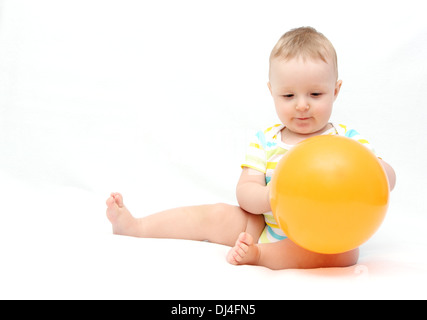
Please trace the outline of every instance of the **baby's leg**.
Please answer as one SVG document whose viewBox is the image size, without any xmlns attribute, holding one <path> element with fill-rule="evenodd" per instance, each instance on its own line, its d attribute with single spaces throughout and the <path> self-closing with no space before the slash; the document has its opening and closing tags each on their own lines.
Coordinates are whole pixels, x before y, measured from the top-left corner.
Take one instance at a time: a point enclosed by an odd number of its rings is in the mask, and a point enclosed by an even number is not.
<svg viewBox="0 0 427 320">
<path fill-rule="evenodd" d="M 264 266 L 274 270 L 295 268 L 302 269 L 316 268 L 335 267 L 346 267 L 356 264 L 359 256 L 359 249 L 355 249 L 341 254 L 322 254 L 309 251 L 298 246 L 289 239 L 282 240 L 274 243 L 258 244 L 254 243 L 252 236 L 246 233 L 241 233 L 235 245 L 230 251 L 227 257 L 228 262 L 237 265 L 247 264 L 254 265 Z"/>
<path fill-rule="evenodd" d="M 149 238 L 166 238 L 196 240 L 207 240 L 211 242 L 230 246 L 234 245 L 236 239 L 241 232 L 246 232 L 257 239 L 261 233 L 264 227 L 264 220 L 262 215 L 254 215 L 246 212 L 239 207 L 225 204 L 219 204 L 195 206 L 184 207 L 172 209 L 161 212 L 142 218 L 134 218 L 129 211 L 124 205 L 122 196 L 118 193 L 113 193 L 107 200 L 107 216 L 112 224 L 114 233 L 117 234 Z"/>
</svg>

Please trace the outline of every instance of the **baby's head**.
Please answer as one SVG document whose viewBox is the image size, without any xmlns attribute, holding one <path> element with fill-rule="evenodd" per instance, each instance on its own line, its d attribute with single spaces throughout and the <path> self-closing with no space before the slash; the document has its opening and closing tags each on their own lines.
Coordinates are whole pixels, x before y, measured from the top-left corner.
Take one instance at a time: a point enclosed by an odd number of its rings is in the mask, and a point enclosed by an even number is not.
<svg viewBox="0 0 427 320">
<path fill-rule="evenodd" d="M 282 122 L 290 132 L 302 135 L 320 134 L 327 129 L 332 110 L 332 106 L 339 92 L 342 82 L 338 81 L 337 56 L 334 48 L 330 41 L 322 34 L 310 27 L 304 27 L 289 31 L 281 37 L 271 52 L 270 59 L 269 81 L 268 85 L 274 100 L 277 114 Z"/>
<path fill-rule="evenodd" d="M 270 56 L 270 72 L 271 70 L 271 64 L 274 59 L 290 60 L 294 58 L 311 59 L 319 59 L 326 63 L 330 63 L 334 70 L 338 80 L 337 54 L 331 42 L 322 34 L 311 27 L 300 27 L 302 28 L 293 29 L 283 35 L 279 40 L 273 49 Z"/>
</svg>

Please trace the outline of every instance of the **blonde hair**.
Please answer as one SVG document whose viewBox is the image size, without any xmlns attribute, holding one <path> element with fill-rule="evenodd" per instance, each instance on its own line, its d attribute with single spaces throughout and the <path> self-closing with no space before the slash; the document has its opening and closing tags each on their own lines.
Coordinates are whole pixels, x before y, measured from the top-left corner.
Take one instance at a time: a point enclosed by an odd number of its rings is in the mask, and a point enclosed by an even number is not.
<svg viewBox="0 0 427 320">
<path fill-rule="evenodd" d="M 301 56 L 304 59 L 310 58 L 315 59 L 320 59 L 326 63 L 332 61 L 338 79 L 337 55 L 332 43 L 321 33 L 310 27 L 302 27 L 300 28 L 292 29 L 283 35 L 279 40 L 273 49 L 270 56 L 270 67 L 271 65 L 271 61 L 276 58 L 281 58 L 286 60 Z"/>
</svg>

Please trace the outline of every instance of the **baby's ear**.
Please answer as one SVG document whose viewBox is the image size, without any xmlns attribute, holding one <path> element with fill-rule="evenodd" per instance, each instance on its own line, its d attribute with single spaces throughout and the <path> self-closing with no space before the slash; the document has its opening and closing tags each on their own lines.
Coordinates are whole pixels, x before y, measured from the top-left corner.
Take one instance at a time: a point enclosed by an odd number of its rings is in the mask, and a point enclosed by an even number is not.
<svg viewBox="0 0 427 320">
<path fill-rule="evenodd" d="M 271 94 L 272 94 L 272 91 L 270 82 L 268 82 L 267 85 Z"/>
<path fill-rule="evenodd" d="M 342 80 L 338 80 L 336 83 L 335 89 L 334 91 L 334 95 L 335 99 L 336 99 L 340 91 L 342 84 Z"/>
</svg>

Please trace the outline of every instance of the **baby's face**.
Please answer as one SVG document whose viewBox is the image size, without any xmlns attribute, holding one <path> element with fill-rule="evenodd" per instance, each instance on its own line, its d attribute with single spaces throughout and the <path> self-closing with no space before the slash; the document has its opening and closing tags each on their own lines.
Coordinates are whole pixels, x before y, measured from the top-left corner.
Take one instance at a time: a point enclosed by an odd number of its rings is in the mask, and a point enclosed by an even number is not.
<svg viewBox="0 0 427 320">
<path fill-rule="evenodd" d="M 276 59 L 271 60 L 269 88 L 273 97 L 277 114 L 282 123 L 286 126 L 289 131 L 298 135 L 308 135 L 323 132 L 327 126 L 332 112 L 333 103 L 339 92 L 342 82 L 336 80 L 336 73 L 332 63 L 326 63 L 319 59 L 307 59 L 295 58 L 288 60 Z"/>
</svg>

